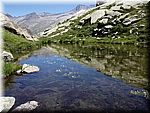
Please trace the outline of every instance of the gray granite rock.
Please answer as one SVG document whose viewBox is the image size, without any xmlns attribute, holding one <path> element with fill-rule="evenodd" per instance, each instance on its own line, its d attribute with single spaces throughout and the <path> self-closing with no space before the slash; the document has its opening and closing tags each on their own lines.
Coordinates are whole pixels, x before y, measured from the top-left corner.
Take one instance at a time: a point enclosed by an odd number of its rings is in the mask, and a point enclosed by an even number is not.
<svg viewBox="0 0 150 113">
<path fill-rule="evenodd" d="M 14 33 L 18 35 L 20 35 L 27 39 L 28 40 L 33 40 L 31 41 L 36 40 L 38 39 L 32 37 L 28 30 L 24 28 L 22 28 L 15 23 L 9 18 L 4 14 L 2 13 L 0 13 L 0 18 L 1 24 L 4 28 L 9 30 Z"/>
<path fill-rule="evenodd" d="M 39 67 L 29 64 L 23 64 L 22 69 L 18 70 L 17 72 L 18 74 L 23 73 L 29 73 L 38 72 L 40 70 Z"/>
<path fill-rule="evenodd" d="M 6 61 L 10 61 L 14 58 L 12 54 L 10 52 L 4 51 L 2 53 L 2 58 Z"/>
<path fill-rule="evenodd" d="M 15 98 L 13 97 L 0 97 L 0 105 L 2 105 L 2 108 L 1 106 L 0 112 L 7 112 L 11 109 L 15 102 Z"/>
<path fill-rule="evenodd" d="M 108 18 L 103 18 L 105 19 L 102 19 L 98 22 L 101 23 L 106 24 L 108 22 Z"/>
<path fill-rule="evenodd" d="M 35 109 L 39 106 L 37 101 L 29 101 L 27 102 L 23 104 L 22 104 L 14 109 L 13 112 L 20 112 L 31 111 Z"/>
</svg>

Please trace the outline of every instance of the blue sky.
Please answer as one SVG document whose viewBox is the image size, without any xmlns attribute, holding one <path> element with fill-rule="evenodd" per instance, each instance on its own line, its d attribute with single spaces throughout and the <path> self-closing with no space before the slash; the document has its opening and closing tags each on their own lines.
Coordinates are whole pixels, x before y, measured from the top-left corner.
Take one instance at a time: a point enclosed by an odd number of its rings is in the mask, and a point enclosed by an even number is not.
<svg viewBox="0 0 150 113">
<path fill-rule="evenodd" d="M 34 3 L 18 3 L 20 4 L 16 3 L 4 3 L 3 6 L 4 13 L 7 13 L 13 16 L 20 16 L 31 13 L 32 12 L 39 12 L 37 13 L 43 12 L 56 13 L 60 13 L 68 11 L 74 8 L 79 4 L 92 5 L 95 3 L 93 2 L 94 3 L 89 2 L 91 3 L 82 3 L 78 2 L 80 3 L 41 3 L 43 4 L 36 3 L 38 4 Z"/>
</svg>

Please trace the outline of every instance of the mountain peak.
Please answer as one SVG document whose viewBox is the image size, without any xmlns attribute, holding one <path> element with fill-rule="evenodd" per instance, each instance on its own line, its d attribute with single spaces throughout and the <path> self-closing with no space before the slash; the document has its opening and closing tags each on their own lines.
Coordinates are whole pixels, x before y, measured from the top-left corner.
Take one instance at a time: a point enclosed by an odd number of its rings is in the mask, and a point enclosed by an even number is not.
<svg viewBox="0 0 150 113">
<path fill-rule="evenodd" d="M 88 9 L 89 7 L 90 6 L 80 4 L 76 6 L 73 10 L 75 11 L 79 11 L 83 9 Z"/>
</svg>

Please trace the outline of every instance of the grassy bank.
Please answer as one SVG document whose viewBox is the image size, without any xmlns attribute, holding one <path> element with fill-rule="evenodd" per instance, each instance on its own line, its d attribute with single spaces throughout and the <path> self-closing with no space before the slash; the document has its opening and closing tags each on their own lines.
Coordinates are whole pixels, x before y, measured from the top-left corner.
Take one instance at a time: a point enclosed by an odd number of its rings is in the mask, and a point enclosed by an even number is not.
<svg viewBox="0 0 150 113">
<path fill-rule="evenodd" d="M 18 68 L 18 64 L 14 62 L 16 62 L 21 56 L 28 54 L 44 45 L 51 43 L 78 44 L 94 44 L 98 43 L 105 44 L 130 44 L 138 46 L 147 46 L 148 39 L 147 24 L 147 17 L 145 16 L 136 22 L 132 24 L 127 26 L 119 22 L 115 25 L 111 22 L 114 20 L 119 17 L 111 17 L 113 18 L 108 20 L 107 24 L 103 24 L 98 21 L 92 24 L 91 25 L 90 20 L 87 19 L 84 23 L 80 22 L 81 19 L 86 16 L 93 13 L 95 11 L 99 9 L 99 7 L 98 7 L 94 9 L 81 16 L 74 20 L 69 19 L 64 22 L 65 23 L 70 22 L 70 26 L 59 26 L 57 30 L 48 36 L 46 37 L 41 37 L 39 41 L 35 42 L 26 40 L 23 36 L 20 36 L 3 29 L 4 50 L 5 50 L 12 53 L 14 57 L 14 60 L 8 63 L 4 63 L 4 67 L 5 69 L 4 74 L 8 76 L 13 73 L 13 69 L 15 72 Z M 132 9 L 125 12 L 121 12 L 124 14 L 129 13 L 129 16 L 135 15 L 140 18 L 140 13 L 137 12 L 142 11 L 143 11 L 145 15 L 147 11 L 146 5 L 143 5 L 137 9 L 130 8 Z M 103 28 L 107 25 L 112 25 L 113 27 L 108 31 Z M 107 33 L 95 32 L 94 28 L 95 29 L 100 29 L 103 31 L 107 31 Z M 68 31 L 64 33 L 60 33 L 64 31 L 59 27 L 64 27 L 64 30 L 68 28 Z M 53 35 L 58 34 L 60 35 L 55 36 Z M 98 19 L 101 20 L 101 19 L 102 18 Z M 97 34 L 97 35 L 94 34 L 98 33 Z"/>
<path fill-rule="evenodd" d="M 86 16 L 93 13 L 95 11 L 99 9 L 100 7 L 94 9 L 81 16 L 74 20 L 67 20 L 63 23 L 70 23 L 70 25 L 68 26 L 58 26 L 58 29 L 54 32 L 52 33 L 44 39 L 45 43 L 53 42 L 56 43 L 94 43 L 121 44 L 140 44 L 147 43 L 148 41 L 147 23 L 148 21 L 147 16 L 143 16 L 141 19 L 141 13 L 138 12 L 145 12 L 142 14 L 146 14 L 148 6 L 145 3 L 137 8 L 132 8 L 129 10 L 120 10 L 122 14 L 122 15 L 129 14 L 126 18 L 133 16 L 133 15 L 137 17 L 135 18 L 140 18 L 139 20 L 134 22 L 134 23 L 128 25 L 124 25 L 123 22 L 123 21 L 125 18 L 119 21 L 118 22 L 117 20 L 115 25 L 113 21 L 114 21 L 121 16 L 115 17 L 110 18 L 107 23 L 101 23 L 98 21 L 102 19 L 101 18 L 96 22 L 91 24 L 90 19 L 90 18 L 85 21 L 84 23 L 80 22 L 81 19 Z M 110 29 L 108 30 L 103 27 L 107 25 L 111 25 L 114 26 Z M 66 30 L 67 28 L 68 30 L 68 31 L 64 33 L 61 33 Z M 95 31 L 95 29 L 99 29 L 101 31 Z M 112 6 L 107 7 L 108 9 L 114 5 L 113 3 Z"/>
<path fill-rule="evenodd" d="M 24 38 L 21 36 L 15 34 L 3 29 L 3 33 L 4 47 L 3 49 L 12 53 L 15 59 L 15 60 L 19 58 L 20 56 L 30 53 L 31 51 L 36 49 L 40 47 L 40 43 L 39 42 L 35 42 L 29 41 Z"/>
<path fill-rule="evenodd" d="M 4 65 L 3 69 L 4 67 L 3 73 L 4 71 L 5 77 L 6 77 L 13 74 L 15 74 L 17 73 L 15 72 L 21 68 L 21 65 L 14 62 L 6 62 L 5 61 Z"/>
<path fill-rule="evenodd" d="M 94 43 L 111 44 L 134 44 L 137 46 L 142 45 L 143 47 L 143 41 L 138 41 L 139 38 L 143 36 L 134 37 L 134 35 L 130 35 L 130 36 L 126 38 L 120 38 L 114 39 L 110 38 L 111 36 L 100 37 L 86 36 L 78 36 L 70 35 L 70 32 L 65 33 L 64 35 L 58 36 L 51 38 L 50 37 L 42 38 L 38 41 L 37 42 L 29 41 L 24 38 L 23 37 L 12 33 L 4 29 L 3 30 L 3 34 L 4 46 L 4 50 L 5 50 L 12 53 L 14 57 L 14 60 L 10 62 L 4 63 L 4 75 L 7 76 L 8 76 L 15 73 L 17 69 L 21 67 L 16 63 L 15 63 L 18 59 L 19 58 L 24 55 L 29 54 L 33 51 L 39 48 L 44 45 L 46 45 L 50 43 L 63 43 L 68 44 L 68 43 L 72 44 L 76 43 L 77 44 L 89 44 Z M 75 32 L 74 30 L 73 32 Z M 121 35 L 119 36 L 121 37 Z M 145 41 L 144 42 L 145 44 Z"/>
<path fill-rule="evenodd" d="M 37 49 L 41 47 L 41 42 L 34 42 L 26 40 L 26 39 L 19 35 L 17 35 L 8 31 L 4 29 L 3 30 L 3 38 L 4 44 L 3 49 L 7 51 L 12 53 L 14 57 L 14 59 L 12 61 L 8 62 L 4 62 L 3 70 L 5 77 L 11 75 L 11 74 L 15 74 L 16 71 L 21 68 L 21 67 L 22 66 L 17 63 L 16 62 L 18 58 L 24 55 L 31 53 L 32 51 Z"/>
</svg>

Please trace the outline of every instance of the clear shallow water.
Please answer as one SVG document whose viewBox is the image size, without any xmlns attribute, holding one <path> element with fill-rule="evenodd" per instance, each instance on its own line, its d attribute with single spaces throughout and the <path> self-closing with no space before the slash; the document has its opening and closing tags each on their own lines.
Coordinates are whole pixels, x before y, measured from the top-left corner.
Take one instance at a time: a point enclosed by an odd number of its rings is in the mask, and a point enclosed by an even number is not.
<svg viewBox="0 0 150 113">
<path fill-rule="evenodd" d="M 33 100 L 38 101 L 40 106 L 35 110 L 46 110 L 50 111 L 55 110 L 81 110 L 79 109 L 88 110 L 105 110 L 109 111 L 109 110 L 113 111 L 118 110 L 148 110 L 148 100 L 144 97 L 140 95 L 135 95 L 130 93 L 131 90 L 137 90 L 141 91 L 142 89 L 137 87 L 126 84 L 124 82 L 111 77 L 109 77 L 99 72 L 97 72 L 95 68 L 92 68 L 86 65 L 81 64 L 70 59 L 68 59 L 57 54 L 51 53 L 42 53 L 38 54 L 34 54 L 27 58 L 20 61 L 21 64 L 27 63 L 39 66 L 40 67 L 40 71 L 36 73 L 29 74 L 25 74 L 22 76 L 14 76 L 8 87 L 6 88 L 5 95 L 8 96 L 13 96 L 16 98 L 16 102 L 14 108 L 19 105 L 28 101 Z"/>
<path fill-rule="evenodd" d="M 103 73 L 104 73 L 114 78 L 120 79 L 129 84 L 133 84 L 134 85 L 142 88 L 147 89 L 149 88 L 148 81 L 148 56 L 148 48 L 144 47 L 137 46 L 133 45 L 124 45 L 100 44 L 84 44 L 80 45 L 74 44 L 65 44 L 57 45 L 51 44 L 50 46 L 57 49 L 58 52 L 59 50 L 59 53 L 67 57 L 75 60 L 81 63 L 94 67 Z"/>
</svg>

